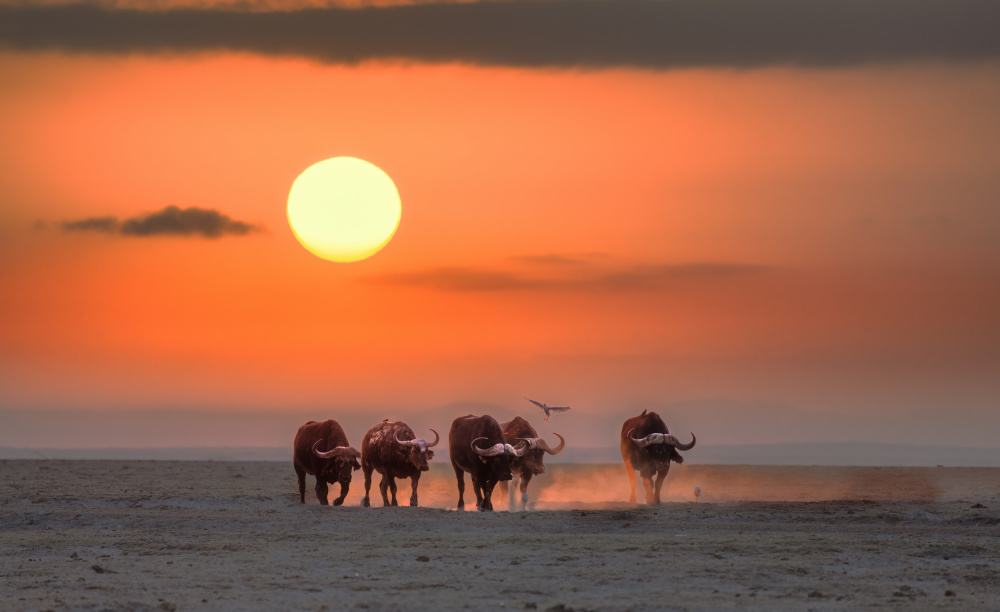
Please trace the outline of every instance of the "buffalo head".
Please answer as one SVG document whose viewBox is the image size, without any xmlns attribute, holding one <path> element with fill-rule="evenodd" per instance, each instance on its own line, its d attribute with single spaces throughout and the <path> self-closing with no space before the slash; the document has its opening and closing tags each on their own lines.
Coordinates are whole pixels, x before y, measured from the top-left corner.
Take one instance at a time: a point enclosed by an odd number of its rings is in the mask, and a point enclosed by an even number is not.
<svg viewBox="0 0 1000 612">
<path fill-rule="evenodd" d="M 647 456 L 659 465 L 664 465 L 672 461 L 683 464 L 683 458 L 678 451 L 687 451 L 695 446 L 696 438 L 692 433 L 692 441 L 687 444 L 681 443 L 677 437 L 668 433 L 652 433 L 642 438 L 633 438 L 631 430 L 628 435 L 634 445 L 639 448 L 643 449 Z"/>
<path fill-rule="evenodd" d="M 487 438 L 479 437 L 472 441 L 471 446 L 483 464 L 488 465 L 498 481 L 506 481 L 512 479 L 511 463 L 515 458 L 522 457 L 529 450 L 529 446 L 526 442 L 516 447 L 502 442 L 485 449 L 478 447 L 476 443 Z"/>
<path fill-rule="evenodd" d="M 543 459 L 545 453 L 555 455 L 562 451 L 565 446 L 565 440 L 558 433 L 553 434 L 559 438 L 560 442 L 555 449 L 551 448 L 545 440 L 539 437 L 531 438 L 517 438 L 527 443 L 528 447 L 528 452 L 521 458 L 521 464 L 529 470 L 532 474 L 537 475 L 544 473 L 545 469 Z"/>
<path fill-rule="evenodd" d="M 399 452 L 415 467 L 421 471 L 429 471 L 428 461 L 434 458 L 434 451 L 428 450 L 439 443 L 439 435 L 435 430 L 431 429 L 435 436 L 434 442 L 428 444 L 424 439 L 402 440 L 395 438 L 395 440 L 399 446 Z"/>
<path fill-rule="evenodd" d="M 351 472 L 361 469 L 358 459 L 361 455 L 360 451 L 352 447 L 346 446 L 339 446 L 327 451 L 319 451 L 317 447 L 323 442 L 319 439 L 313 446 L 313 452 L 317 457 L 327 460 L 321 472 L 316 475 L 329 483 L 340 482 L 350 482 L 352 477 Z"/>
</svg>

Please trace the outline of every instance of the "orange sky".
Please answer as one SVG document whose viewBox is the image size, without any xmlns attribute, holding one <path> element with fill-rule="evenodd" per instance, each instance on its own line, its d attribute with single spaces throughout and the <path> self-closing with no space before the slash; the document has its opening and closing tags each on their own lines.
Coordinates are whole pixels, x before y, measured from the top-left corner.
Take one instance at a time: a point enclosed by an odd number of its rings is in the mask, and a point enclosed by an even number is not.
<svg viewBox="0 0 1000 612">
<path fill-rule="evenodd" d="M 557 429 L 590 446 L 614 446 L 614 423 L 647 407 L 708 443 L 745 443 L 747 424 L 772 433 L 769 441 L 863 441 L 997 445 L 981 425 L 997 424 L 1000 395 L 1000 171 L 1000 63 L 912 64 L 832 69 L 553 70 L 389 62 L 344 66 L 244 54 L 106 55 L 6 51 L 0 62 L 0 411 L 95 410 L 261 411 L 381 420 L 390 415 L 444 432 L 453 417 L 477 408 L 504 419 L 533 410 L 520 396 L 575 405 Z M 316 161 L 338 155 L 361 157 L 383 168 L 396 182 L 404 207 L 399 232 L 383 251 L 364 262 L 334 265 L 299 247 L 285 221 L 285 199 L 294 176 Z M 132 217 L 171 206 L 210 208 L 265 231 L 216 239 L 124 236 L 62 229 L 62 222 L 103 216 Z M 43 445 L 9 431 L 0 432 L 0 446 Z M 184 444 L 146 432 L 142 444 Z"/>
</svg>

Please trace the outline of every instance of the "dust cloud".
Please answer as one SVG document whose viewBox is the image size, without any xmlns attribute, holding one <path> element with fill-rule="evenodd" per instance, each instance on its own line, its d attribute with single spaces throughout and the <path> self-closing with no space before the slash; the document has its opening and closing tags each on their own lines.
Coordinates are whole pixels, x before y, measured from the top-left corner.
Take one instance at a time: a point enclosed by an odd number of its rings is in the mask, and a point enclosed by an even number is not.
<svg viewBox="0 0 1000 612">
<path fill-rule="evenodd" d="M 662 487 L 661 496 L 664 503 L 681 502 L 707 504 L 751 501 L 777 502 L 858 501 L 950 501 L 997 496 L 994 470 L 982 468 L 873 467 L 705 465 L 673 465 Z M 628 506 L 629 484 L 624 465 L 602 464 L 559 464 L 546 467 L 546 473 L 533 478 L 528 487 L 528 510 L 602 509 Z M 434 464 L 419 482 L 419 506 L 455 509 L 458 497 L 456 478 L 450 465 Z M 505 499 L 498 485 L 493 494 L 494 510 L 521 509 L 520 501 L 511 505 L 510 495 Z M 345 503 L 349 505 L 363 496 L 363 479 L 356 477 Z M 411 489 L 409 480 L 400 480 L 397 500 L 400 505 L 407 505 Z M 470 478 L 465 476 L 465 500 L 467 510 L 475 509 L 475 498 Z M 378 491 L 379 476 L 376 472 L 372 485 L 372 505 L 381 506 Z M 643 485 L 637 474 L 637 499 L 641 503 L 645 497 Z M 696 501 L 694 487 L 700 487 L 702 493 Z M 337 487 L 333 486 L 330 497 L 336 497 Z M 290 483 L 295 477 L 290 468 Z"/>
</svg>

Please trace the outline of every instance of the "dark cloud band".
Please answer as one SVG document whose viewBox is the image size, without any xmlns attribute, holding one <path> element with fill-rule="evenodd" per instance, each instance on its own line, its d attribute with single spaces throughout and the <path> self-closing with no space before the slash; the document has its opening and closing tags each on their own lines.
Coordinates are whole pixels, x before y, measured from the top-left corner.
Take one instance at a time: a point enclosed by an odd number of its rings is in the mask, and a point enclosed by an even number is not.
<svg viewBox="0 0 1000 612">
<path fill-rule="evenodd" d="M 697 262 L 685 264 L 640 265 L 609 272 L 593 267 L 585 273 L 571 278 L 543 278 L 513 273 L 478 269 L 454 267 L 395 273 L 366 277 L 365 282 L 375 284 L 424 288 L 442 291 L 459 292 L 533 291 L 561 290 L 592 291 L 653 290 L 679 283 L 721 281 L 767 272 L 773 269 L 768 266 L 730 262 Z"/>
<path fill-rule="evenodd" d="M 279 12 L 212 10 L 145 11 L 108 9 L 88 4 L 0 7 L 0 48 L 76 52 L 133 53 L 238 51 L 281 56 L 300 56 L 328 62 L 349 63 L 380 59 L 536 67 L 633 67 L 659 69 L 686 67 L 760 67 L 774 65 L 825 67 L 913 61 L 963 61 L 1000 58 L 1000 3 L 993 0 L 566 0 L 535 1 L 514 0 L 505 2 L 445 3 L 358 9 L 329 8 Z"/>
<path fill-rule="evenodd" d="M 234 220 L 216 210 L 192 207 L 184 209 L 174 206 L 169 206 L 160 211 L 119 221 L 115 216 L 99 217 L 63 222 L 61 227 L 66 231 L 92 231 L 104 233 L 117 233 L 129 236 L 160 236 L 164 235 L 183 236 L 198 236 L 208 238 L 217 238 L 227 235 L 240 236 L 259 231 L 259 227 L 245 222 Z"/>
</svg>

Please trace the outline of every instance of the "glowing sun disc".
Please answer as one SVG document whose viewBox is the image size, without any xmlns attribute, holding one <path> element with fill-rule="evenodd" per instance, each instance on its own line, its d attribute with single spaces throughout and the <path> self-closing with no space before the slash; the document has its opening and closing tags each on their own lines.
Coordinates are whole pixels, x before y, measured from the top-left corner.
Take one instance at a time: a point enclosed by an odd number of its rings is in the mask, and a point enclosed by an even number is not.
<svg viewBox="0 0 1000 612">
<path fill-rule="evenodd" d="M 373 164 L 353 157 L 336 157 L 319 162 L 309 167 L 295 179 L 288 196 L 287 213 L 290 226 L 297 240 L 309 251 L 321 258 L 337 262 L 358 261 L 372 256 L 388 243 L 397 229 L 401 214 L 401 205 L 398 192 L 389 176 Z"/>
</svg>

